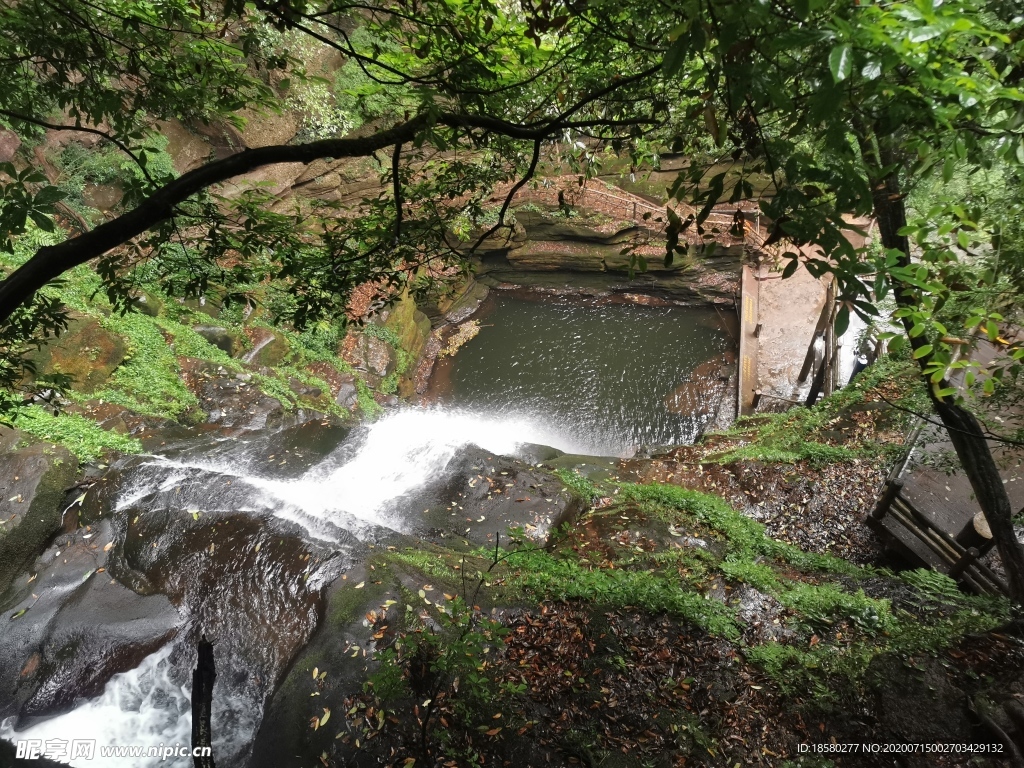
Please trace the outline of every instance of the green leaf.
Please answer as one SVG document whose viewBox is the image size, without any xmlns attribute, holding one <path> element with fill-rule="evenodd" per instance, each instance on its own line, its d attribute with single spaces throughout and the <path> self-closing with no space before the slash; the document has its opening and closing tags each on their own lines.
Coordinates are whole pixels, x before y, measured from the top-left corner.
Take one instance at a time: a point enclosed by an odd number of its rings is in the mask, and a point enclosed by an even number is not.
<svg viewBox="0 0 1024 768">
<path fill-rule="evenodd" d="M 913 359 L 919 359 L 928 355 L 931 354 L 933 348 L 931 344 L 926 344 L 914 350 L 913 355 Z"/>
<path fill-rule="evenodd" d="M 35 195 L 34 204 L 38 206 L 41 205 L 52 204 L 66 198 L 67 196 L 66 192 L 55 186 L 50 186 L 42 189 L 39 193 Z"/>
<path fill-rule="evenodd" d="M 28 212 L 29 216 L 36 225 L 42 230 L 46 232 L 52 232 L 55 230 L 55 226 L 52 220 L 44 214 L 38 211 L 33 210 Z"/>
<path fill-rule="evenodd" d="M 840 337 L 845 333 L 849 326 L 850 316 L 849 308 L 844 304 L 837 313 L 834 325 L 834 331 L 835 335 Z"/>
<path fill-rule="evenodd" d="M 800 262 L 797 257 L 793 257 L 782 271 L 782 278 L 785 279 L 790 277 L 797 271 Z"/>
<path fill-rule="evenodd" d="M 908 36 L 910 41 L 916 43 L 923 42 L 934 38 L 940 35 L 942 30 L 939 27 L 931 25 L 926 25 L 912 30 Z"/>
<path fill-rule="evenodd" d="M 956 159 L 951 156 L 946 158 L 943 166 L 942 177 L 944 182 L 947 183 L 952 179 L 955 169 L 955 165 Z"/>
<path fill-rule="evenodd" d="M 882 65 L 880 59 L 872 59 L 861 69 L 861 75 L 868 80 L 874 80 L 879 78 L 882 74 Z"/>
<path fill-rule="evenodd" d="M 672 44 L 666 53 L 662 63 L 663 70 L 666 77 L 672 77 L 678 72 L 685 60 L 689 51 L 690 43 L 689 35 L 685 34 L 681 34 Z"/>
<path fill-rule="evenodd" d="M 838 83 L 847 79 L 852 74 L 853 60 L 853 53 L 850 45 L 845 44 L 834 47 L 831 52 L 829 58 L 829 64 L 834 81 Z"/>
</svg>

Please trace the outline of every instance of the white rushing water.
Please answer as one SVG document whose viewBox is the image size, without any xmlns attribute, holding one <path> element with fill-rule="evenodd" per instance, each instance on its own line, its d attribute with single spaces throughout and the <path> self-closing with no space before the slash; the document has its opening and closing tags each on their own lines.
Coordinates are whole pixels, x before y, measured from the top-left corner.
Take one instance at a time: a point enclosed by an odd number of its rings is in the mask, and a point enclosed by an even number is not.
<svg viewBox="0 0 1024 768">
<path fill-rule="evenodd" d="M 218 504 L 227 509 L 271 508 L 274 514 L 303 526 L 315 538 L 332 541 L 340 528 L 358 536 L 372 526 L 383 526 L 400 531 L 406 528 L 393 502 L 437 478 L 460 449 L 471 444 L 496 454 L 512 455 L 524 444 L 543 444 L 570 453 L 590 453 L 597 443 L 587 444 L 564 436 L 563 432 L 549 422 L 524 416 L 490 416 L 463 410 L 409 408 L 392 412 L 366 428 L 360 439 L 340 447 L 297 479 L 277 479 L 262 475 L 258 463 L 238 454 L 177 459 L 155 457 L 140 469 L 117 503 L 120 508 L 132 506 L 151 494 L 174 494 L 174 505 L 206 509 Z M 211 475 L 223 482 L 218 490 L 213 491 Z"/>
<path fill-rule="evenodd" d="M 198 456 L 194 459 L 172 459 L 156 456 L 138 468 L 117 502 L 121 509 L 137 504 L 155 493 L 150 503 L 159 504 L 162 496 L 180 508 L 244 510 L 268 509 L 280 517 L 299 523 L 314 537 L 329 540 L 339 527 L 357 535 L 369 525 L 382 525 L 399 531 L 405 527 L 394 507 L 394 501 L 441 476 L 447 464 L 461 448 L 472 444 L 499 455 L 513 455 L 522 444 L 547 445 L 569 453 L 585 453 L 593 446 L 568 440 L 552 425 L 542 420 L 512 415 L 490 416 L 467 411 L 436 409 L 404 409 L 386 415 L 349 444 L 341 446 L 298 478 L 282 480 L 261 476 L 258 460 L 238 451 L 222 457 Z M 12 718 L 0 725 L 0 736 L 13 741 L 33 739 L 66 743 L 70 752 L 72 740 L 86 739 L 95 742 L 95 758 L 71 759 L 71 766 L 125 768 L 182 767 L 191 765 L 191 758 L 148 756 L 100 758 L 99 747 L 120 746 L 157 747 L 189 744 L 191 735 L 190 687 L 175 682 L 168 646 L 144 659 L 138 668 L 111 677 L 102 695 L 66 713 L 15 733 Z M 213 731 L 222 736 L 252 734 L 259 723 L 237 723 L 240 708 L 215 700 Z M 245 744 L 222 744 L 219 751 L 215 742 L 215 756 L 245 751 Z"/>
<path fill-rule="evenodd" d="M 102 695 L 61 716 L 53 718 L 21 731 L 13 731 L 13 717 L 0 724 L 0 736 L 10 741 L 35 740 L 42 743 L 41 749 L 54 749 L 46 754 L 76 767 L 107 766 L 114 768 L 148 768 L 155 765 L 175 766 L 191 763 L 156 757 L 120 757 L 100 754 L 100 748 L 137 746 L 146 748 L 179 745 L 188 747 L 191 737 L 190 690 L 172 681 L 169 657 L 173 646 L 169 645 L 144 659 L 138 668 L 114 676 L 108 682 Z"/>
</svg>

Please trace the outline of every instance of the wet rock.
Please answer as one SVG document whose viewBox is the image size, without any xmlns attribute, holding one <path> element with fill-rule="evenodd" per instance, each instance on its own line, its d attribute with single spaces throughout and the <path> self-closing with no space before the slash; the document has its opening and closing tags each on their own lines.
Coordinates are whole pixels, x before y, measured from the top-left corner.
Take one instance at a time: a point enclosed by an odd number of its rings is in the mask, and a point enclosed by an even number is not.
<svg viewBox="0 0 1024 768">
<path fill-rule="evenodd" d="M 498 536 L 506 537 L 509 527 L 521 528 L 530 539 L 545 545 L 556 528 L 572 520 L 586 508 L 586 502 L 565 489 L 560 479 L 552 473 L 512 458 L 496 456 L 474 446 L 468 446 L 457 453 L 436 482 L 413 494 L 403 505 L 410 509 L 409 517 L 414 531 L 430 541 L 447 546 L 462 546 L 463 542 L 492 547 Z"/>
<path fill-rule="evenodd" d="M 316 399 L 322 396 L 323 392 L 321 388 L 306 383 L 294 378 L 289 378 L 289 389 L 296 395 L 301 398 Z"/>
<path fill-rule="evenodd" d="M 279 426 L 284 422 L 285 411 L 280 401 L 263 393 L 254 382 L 238 379 L 234 374 L 219 366 L 201 361 L 193 361 L 192 374 L 188 380 L 207 416 L 208 423 L 235 430 L 250 431 Z"/>
<path fill-rule="evenodd" d="M 178 302 L 182 305 L 197 313 L 205 314 L 214 319 L 219 317 L 221 310 L 221 304 L 219 300 L 214 297 L 201 296 L 197 298 L 192 298 L 178 299 Z"/>
<path fill-rule="evenodd" d="M 538 464 L 546 461 L 550 461 L 565 455 L 562 451 L 551 447 L 537 444 L 521 444 L 517 451 L 517 457 L 532 464 Z"/>
<path fill-rule="evenodd" d="M 240 472 L 245 468 L 251 468 L 262 478 L 286 479 L 299 477 L 339 448 L 351 432 L 351 427 L 330 419 L 317 419 L 271 431 L 244 432 L 225 441 L 220 433 L 196 437 L 167 446 L 161 452 L 164 456 L 187 463 L 198 460 L 208 465 L 236 468 Z M 117 465 L 102 479 L 107 484 L 115 483 L 117 478 L 132 475 L 131 466 L 138 466 L 148 460 L 138 457 Z M 229 507 L 233 504 L 239 508 L 252 508 L 243 495 L 227 503 Z M 86 504 L 99 487 L 98 483 L 95 489 L 90 489 Z M 225 498 L 222 490 L 218 495 Z"/>
<path fill-rule="evenodd" d="M 234 357 L 240 351 L 241 345 L 239 341 L 228 329 L 221 326 L 209 325 L 198 325 L 192 329 L 207 341 L 227 354 Z"/>
<path fill-rule="evenodd" d="M 394 348 L 384 340 L 368 334 L 350 331 L 342 343 L 340 353 L 343 359 L 359 371 L 365 372 L 379 379 L 383 379 L 394 371 L 397 365 L 397 358 Z"/>
<path fill-rule="evenodd" d="M 0 427 L 0 434 L 6 434 L 4 440 L 10 447 L 0 455 L 0 486 L 3 490 L 0 500 L 0 596 L 8 588 L 15 576 L 30 564 L 61 525 L 65 489 L 72 485 L 78 469 L 77 459 L 66 448 L 40 443 L 33 443 L 21 448 L 16 448 L 17 442 L 10 444 L 15 437 L 21 438 L 21 433 Z"/>
<path fill-rule="evenodd" d="M 131 299 L 132 306 L 139 312 L 147 316 L 154 317 L 159 316 L 163 308 L 163 302 L 153 295 L 147 292 L 141 292 Z"/>
<path fill-rule="evenodd" d="M 290 346 L 287 340 L 282 334 L 265 327 L 254 326 L 246 328 L 246 333 L 252 345 L 250 349 L 241 356 L 242 361 L 258 366 L 275 366 L 285 362 L 290 353 Z"/>
<path fill-rule="evenodd" d="M 737 618 L 744 623 L 743 633 L 745 642 L 749 644 L 762 644 L 768 642 L 782 642 L 796 637 L 796 632 L 784 626 L 782 622 L 786 609 L 777 599 L 745 584 L 731 595 L 737 611 Z"/>
<path fill-rule="evenodd" d="M 325 381 L 328 386 L 328 392 L 323 394 L 333 398 L 337 404 L 350 410 L 356 403 L 358 392 L 355 382 L 355 376 L 350 373 L 340 371 L 337 367 L 324 361 L 317 361 L 307 366 L 308 371 L 315 376 Z"/>
<path fill-rule="evenodd" d="M 572 470 L 592 481 L 604 480 L 616 476 L 618 469 L 618 457 L 600 457 L 566 454 L 562 454 L 554 458 L 543 460 L 542 467 L 550 469 L 565 469 Z"/>
<path fill-rule="evenodd" d="M 464 287 L 448 302 L 439 307 L 444 314 L 444 318 L 448 323 L 455 324 L 461 323 L 476 312 L 489 293 L 489 287 L 471 278 Z"/>
<path fill-rule="evenodd" d="M 122 338 L 103 329 L 96 319 L 78 315 L 70 320 L 67 330 L 59 337 L 51 341 L 30 356 L 39 374 L 65 374 L 71 377 L 75 387 L 79 392 L 90 393 L 100 388 L 126 356 L 125 342 Z"/>
<path fill-rule="evenodd" d="M 86 184 L 82 196 L 86 205 L 101 211 L 111 211 L 120 203 L 124 196 L 124 191 L 119 184 Z"/>
<path fill-rule="evenodd" d="M 103 402 L 96 400 L 90 400 L 82 403 L 75 403 L 64 409 L 68 413 L 76 413 L 96 421 L 103 429 L 123 434 L 129 433 L 128 421 L 132 419 L 130 410 L 122 406 L 112 403 Z"/>
<path fill-rule="evenodd" d="M 347 381 L 343 381 L 339 386 L 335 398 L 335 402 L 342 407 L 350 410 L 356 406 L 358 401 L 358 389 L 354 381 L 354 377 L 349 376 Z"/>
<path fill-rule="evenodd" d="M 176 634 L 183 618 L 164 595 L 140 596 L 109 577 L 104 566 L 113 536 L 113 527 L 107 522 L 63 535 L 34 563 L 32 575 L 18 577 L 11 599 L 3 606 L 4 641 L 0 646 L 0 686 L 12 695 L 0 702 L 0 719 L 16 714 L 18 729 L 31 725 L 34 719 L 71 710 L 79 700 L 96 697 L 114 674 L 136 667 L 143 658 L 161 647 Z"/>
<path fill-rule="evenodd" d="M 407 596 L 432 583 L 431 598 L 443 605 L 443 591 L 458 591 L 455 585 L 445 585 L 413 568 L 376 558 L 354 568 L 333 583 L 327 591 L 322 623 L 293 663 L 286 677 L 267 703 L 264 719 L 253 746 L 250 768 L 303 768 L 316 762 L 323 753 L 333 756 L 338 765 L 377 765 L 352 746 L 343 745 L 335 736 L 345 730 L 345 699 L 362 691 L 365 681 L 377 669 L 372 652 L 393 642 L 402 622 Z M 310 729 L 311 717 L 323 718 L 325 708 L 331 712 L 331 720 L 325 728 Z M 385 605 L 388 600 L 397 601 L 395 605 Z"/>
</svg>

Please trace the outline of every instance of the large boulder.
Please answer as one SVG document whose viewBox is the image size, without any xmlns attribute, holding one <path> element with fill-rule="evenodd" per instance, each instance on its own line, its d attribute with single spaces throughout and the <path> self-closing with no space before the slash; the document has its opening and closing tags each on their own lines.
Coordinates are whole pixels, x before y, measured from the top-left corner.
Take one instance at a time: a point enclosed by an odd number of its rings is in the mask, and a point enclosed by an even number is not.
<svg viewBox="0 0 1024 768">
<path fill-rule="evenodd" d="M 133 668 L 175 635 L 183 619 L 164 595 L 140 596 L 109 577 L 105 572 L 114 532 L 108 520 L 61 536 L 35 563 L 32 574 L 19 577 L 4 610 L 4 641 L 0 646 L 0 688 L 10 695 L 0 700 L 0 719 L 17 715 L 19 728 L 30 725 L 34 719 L 70 710 L 80 700 L 96 697 L 114 674 Z"/>
<path fill-rule="evenodd" d="M 455 455 L 435 481 L 414 492 L 403 503 L 412 532 L 422 539 L 448 547 L 478 546 L 493 547 L 498 536 L 505 536 L 510 527 L 522 529 L 525 535 L 538 544 L 546 545 L 558 527 L 573 520 L 587 508 L 587 502 L 565 488 L 561 480 L 551 472 L 517 459 L 499 456 L 474 446 L 466 446 Z"/>
<path fill-rule="evenodd" d="M 14 158 L 17 151 L 21 145 L 21 141 L 17 134 L 7 129 L 0 127 L 0 162 L 10 162 Z"/>
<path fill-rule="evenodd" d="M 223 326 L 209 325 L 196 325 L 193 330 L 212 345 L 220 349 L 230 356 L 236 356 L 241 349 L 241 344 L 238 338 L 233 333 Z"/>
<path fill-rule="evenodd" d="M 66 491 L 74 482 L 78 467 L 77 459 L 65 448 L 43 443 L 34 443 L 18 448 L 20 433 L 0 427 L 0 434 L 4 435 L 0 448 L 7 446 L 0 455 L 0 486 L 3 490 L 0 500 L 0 596 L 6 591 L 16 575 L 24 571 L 59 529 L 62 521 L 62 505 Z"/>
<path fill-rule="evenodd" d="M 358 398 L 358 391 L 353 374 L 341 372 L 333 365 L 324 361 L 317 361 L 307 366 L 310 373 L 326 381 L 329 387 L 330 393 L 336 404 L 350 411 L 356 406 Z"/>
<path fill-rule="evenodd" d="M 75 389 L 81 392 L 90 393 L 102 387 L 113 372 L 126 357 L 126 347 L 122 338 L 105 330 L 96 319 L 84 316 L 75 316 L 70 319 L 67 330 L 57 338 L 51 341 L 29 357 L 34 364 L 38 374 L 65 374 L 71 377 Z"/>
<path fill-rule="evenodd" d="M 376 336 L 351 330 L 342 343 L 341 353 L 342 358 L 356 369 L 378 379 L 382 379 L 389 375 L 396 369 L 397 363 L 396 351 L 389 343 Z"/>
<path fill-rule="evenodd" d="M 252 326 L 245 329 L 252 347 L 240 356 L 243 361 L 254 365 L 271 367 L 279 365 L 287 360 L 291 350 L 287 339 L 280 333 L 268 328 L 260 326 Z"/>
<path fill-rule="evenodd" d="M 182 364 L 188 373 L 186 381 L 199 400 L 202 408 L 207 414 L 207 422 L 230 430 L 249 431 L 271 428 L 284 425 L 285 409 L 280 401 L 264 393 L 252 378 L 251 374 L 231 372 L 216 364 L 186 358 Z"/>
</svg>

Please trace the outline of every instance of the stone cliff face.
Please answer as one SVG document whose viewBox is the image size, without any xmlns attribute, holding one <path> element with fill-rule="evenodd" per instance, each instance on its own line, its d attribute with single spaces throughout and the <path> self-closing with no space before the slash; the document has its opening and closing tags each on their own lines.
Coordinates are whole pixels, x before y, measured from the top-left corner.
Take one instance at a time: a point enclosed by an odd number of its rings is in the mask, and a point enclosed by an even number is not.
<svg viewBox="0 0 1024 768">
<path fill-rule="evenodd" d="M 478 252 L 480 261 L 477 272 L 483 282 L 495 288 L 503 284 L 601 294 L 649 294 L 682 304 L 732 304 L 737 288 L 743 246 L 722 246 L 709 250 L 691 247 L 687 254 L 676 257 L 670 266 L 664 266 L 663 241 L 656 234 L 624 221 L 620 227 L 608 224 L 604 217 L 581 215 L 581 221 L 560 218 L 558 212 L 527 211 L 516 213 L 516 225 L 510 236 L 494 236 L 484 241 Z M 645 270 L 635 264 L 631 275 L 629 248 L 645 259 Z"/>
</svg>

